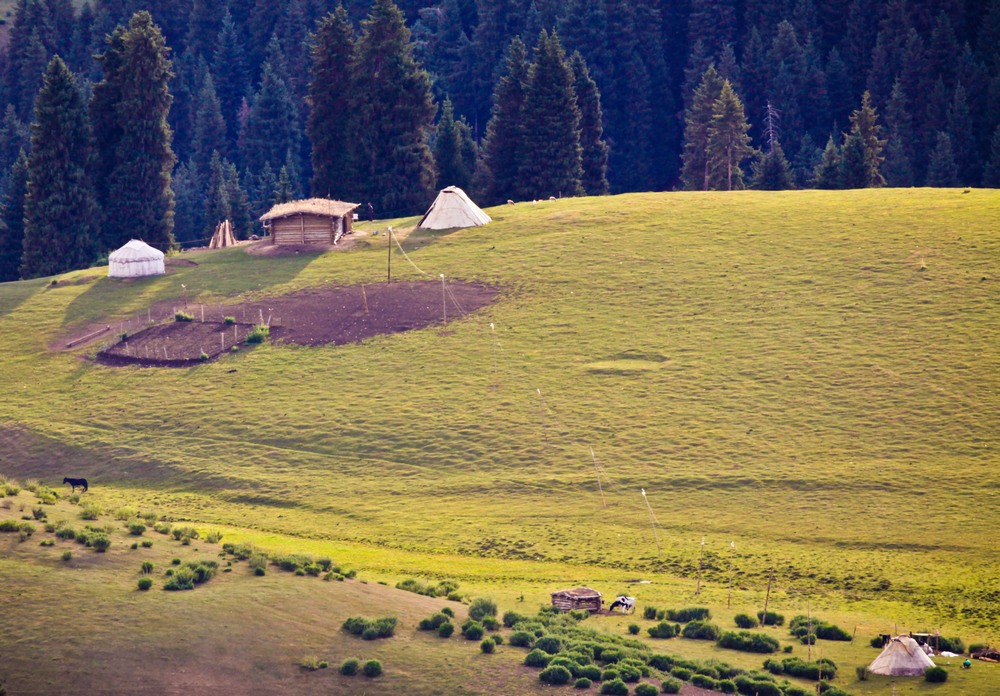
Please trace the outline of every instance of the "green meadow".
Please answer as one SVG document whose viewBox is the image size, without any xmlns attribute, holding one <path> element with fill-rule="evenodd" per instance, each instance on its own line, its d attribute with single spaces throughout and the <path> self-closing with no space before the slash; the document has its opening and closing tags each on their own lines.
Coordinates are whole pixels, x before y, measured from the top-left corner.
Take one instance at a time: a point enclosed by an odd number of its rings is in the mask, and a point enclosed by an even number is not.
<svg viewBox="0 0 1000 696">
<path fill-rule="evenodd" d="M 1000 291 L 1000 190 L 895 190 L 645 194 L 529 203 L 490 209 L 492 225 L 442 234 L 410 231 L 416 219 L 390 221 L 403 241 L 392 257 L 393 279 L 484 283 L 501 289 L 497 303 L 472 315 L 448 306 L 448 325 L 379 337 L 356 345 L 310 348 L 273 344 L 186 369 L 108 368 L 88 360 L 99 344 L 63 351 L 66 338 L 98 324 L 116 326 L 173 303 L 216 304 L 278 295 L 305 287 L 385 283 L 387 239 L 361 224 L 354 249 L 279 257 L 252 257 L 240 249 L 182 254 L 198 266 L 172 266 L 169 275 L 129 282 L 108 279 L 101 267 L 36 281 L 0 284 L 0 474 L 59 487 L 63 476 L 86 476 L 92 498 L 108 509 L 128 505 L 272 549 L 334 555 L 376 585 L 409 577 L 457 580 L 471 596 L 490 595 L 505 609 L 547 603 L 549 592 L 576 584 L 637 596 L 640 607 L 704 604 L 723 614 L 762 609 L 770 578 L 770 606 L 790 616 L 811 609 L 858 633 L 854 644 L 829 648 L 844 664 L 837 683 L 857 693 L 887 693 L 887 684 L 854 681 L 853 667 L 874 659 L 866 641 L 879 632 L 935 630 L 973 642 L 1000 642 Z M 28 632 L 20 642 L 41 641 L 39 580 L 54 594 L 84 590 L 108 604 L 112 586 L 20 552 L 0 564 L 0 582 L 31 597 L 15 615 Z M 999 674 L 987 666 L 955 678 L 935 693 L 986 693 Z M 717 651 L 692 641 L 673 640 L 663 651 Z M 434 680 L 411 654 L 410 683 Z M 733 664 L 759 667 L 760 657 L 722 651 Z M 631 619 L 601 619 L 620 634 Z M 703 541 L 701 596 L 693 597 Z M 18 642 L 0 638 L 0 652 L 17 651 Z M 85 639 L 62 626 L 68 641 Z"/>
</svg>

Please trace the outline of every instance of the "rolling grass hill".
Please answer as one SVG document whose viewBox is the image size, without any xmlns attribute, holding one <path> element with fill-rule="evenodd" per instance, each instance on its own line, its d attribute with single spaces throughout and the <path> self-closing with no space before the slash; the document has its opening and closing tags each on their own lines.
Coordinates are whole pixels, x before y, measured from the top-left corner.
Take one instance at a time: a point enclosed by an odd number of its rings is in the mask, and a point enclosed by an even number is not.
<svg viewBox="0 0 1000 696">
<path fill-rule="evenodd" d="M 65 476 L 86 476 L 104 504 L 156 507 L 177 519 L 226 527 L 228 534 L 272 544 L 308 544 L 342 553 L 359 569 L 383 577 L 449 577 L 508 601 L 524 595 L 533 606 L 564 584 L 604 582 L 607 593 L 627 590 L 647 603 L 688 602 L 704 537 L 704 601 L 725 604 L 731 560 L 736 606 L 759 607 L 773 571 L 772 600 L 796 614 L 807 603 L 848 617 L 868 632 L 926 628 L 997 641 L 1000 588 L 998 449 L 1000 445 L 1000 191 L 872 190 L 847 192 L 648 194 L 523 204 L 490 210 L 493 225 L 449 234 L 412 233 L 392 261 L 396 278 L 486 282 L 502 289 L 499 302 L 485 310 L 436 328 L 385 336 L 352 346 L 306 348 L 272 345 L 185 370 L 100 367 L 84 359 L 93 348 L 53 351 L 81 327 L 142 318 L 153 303 L 181 303 L 183 282 L 192 304 L 273 295 L 315 285 L 377 283 L 385 280 L 386 236 L 364 236 L 352 251 L 261 259 L 238 250 L 184 254 L 199 266 L 176 266 L 168 276 L 127 283 L 106 279 L 98 268 L 36 282 L 0 284 L 0 474 L 57 483 Z M 402 230 L 414 220 L 390 221 Z"/>
</svg>

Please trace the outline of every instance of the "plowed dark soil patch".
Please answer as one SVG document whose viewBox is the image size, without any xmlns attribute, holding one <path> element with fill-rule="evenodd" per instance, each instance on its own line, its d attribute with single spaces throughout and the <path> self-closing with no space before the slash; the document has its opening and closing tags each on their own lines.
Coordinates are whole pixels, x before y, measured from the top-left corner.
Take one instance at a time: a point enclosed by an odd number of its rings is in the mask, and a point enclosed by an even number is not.
<svg viewBox="0 0 1000 696">
<path fill-rule="evenodd" d="M 271 342 L 310 346 L 355 343 L 377 335 L 423 328 L 462 317 L 493 302 L 499 291 L 495 288 L 481 285 L 449 283 L 445 285 L 431 281 L 311 289 L 263 300 L 234 305 L 212 305 L 189 311 L 196 319 L 192 322 L 173 322 L 155 325 L 134 334 L 98 354 L 98 360 L 107 365 L 186 366 L 202 361 L 202 353 L 212 360 L 235 345 L 245 350 L 244 340 L 255 324 L 270 324 Z M 224 317 L 233 317 L 237 324 L 225 325 Z"/>
</svg>

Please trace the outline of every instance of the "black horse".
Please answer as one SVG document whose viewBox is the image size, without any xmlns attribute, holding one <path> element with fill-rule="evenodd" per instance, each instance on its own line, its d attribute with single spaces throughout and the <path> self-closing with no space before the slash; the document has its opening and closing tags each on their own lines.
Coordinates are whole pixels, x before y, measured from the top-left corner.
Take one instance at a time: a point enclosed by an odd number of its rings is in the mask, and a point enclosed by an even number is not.
<svg viewBox="0 0 1000 696">
<path fill-rule="evenodd" d="M 70 484 L 74 493 L 77 486 L 82 487 L 83 492 L 87 492 L 88 488 L 88 484 L 87 479 L 83 478 L 74 478 L 64 477 L 63 484 Z"/>
</svg>

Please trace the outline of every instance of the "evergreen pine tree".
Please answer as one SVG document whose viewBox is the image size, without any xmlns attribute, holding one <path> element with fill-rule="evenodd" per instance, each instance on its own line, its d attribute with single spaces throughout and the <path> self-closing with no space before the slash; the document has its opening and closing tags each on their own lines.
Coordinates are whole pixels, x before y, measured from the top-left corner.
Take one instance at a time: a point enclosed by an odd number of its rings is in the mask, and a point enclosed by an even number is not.
<svg viewBox="0 0 1000 696">
<path fill-rule="evenodd" d="M 867 91 L 863 94 L 860 108 L 852 113 L 850 120 L 852 125 L 851 136 L 859 139 L 862 146 L 864 174 L 861 187 L 877 187 L 885 185 L 885 180 L 879 170 L 884 160 L 883 151 L 886 140 L 879 138 L 881 127 L 877 122 L 877 114 L 871 103 L 871 96 Z M 847 161 L 847 143 L 845 140 L 845 150 L 844 157 Z"/>
<path fill-rule="evenodd" d="M 775 140 L 773 146 L 760 158 L 754 162 L 751 187 L 760 190 L 785 190 L 794 188 L 794 179 L 790 165 L 778 140 Z"/>
<path fill-rule="evenodd" d="M 580 136 L 580 113 L 575 93 L 573 72 L 566 59 L 564 50 L 556 34 L 549 35 L 544 29 L 539 36 L 532 64 L 529 68 L 522 114 L 525 149 L 521 159 L 520 175 L 526 187 L 537 198 L 572 196 L 582 193 L 581 179 L 582 167 Z"/>
<path fill-rule="evenodd" d="M 681 177 L 685 190 L 708 190 L 710 185 L 710 173 L 707 153 L 710 128 L 714 104 L 721 94 L 724 82 L 712 65 L 705 72 L 700 83 L 694 92 L 685 119 L 683 162 Z"/>
<path fill-rule="evenodd" d="M 814 174 L 815 186 L 820 189 L 844 189 L 842 173 L 842 159 L 840 150 L 831 134 L 824 149 L 820 160 L 816 167 Z"/>
<path fill-rule="evenodd" d="M 223 166 L 219 153 L 215 151 L 211 156 L 208 173 L 204 207 L 204 226 L 201 237 L 211 237 L 220 223 L 230 218 L 230 207 Z"/>
<path fill-rule="evenodd" d="M 580 137 L 582 164 L 582 172 L 581 183 L 587 195 L 604 195 L 608 193 L 609 187 L 607 176 L 608 146 L 603 137 L 604 133 L 600 94 L 595 81 L 591 78 L 586 62 L 578 51 L 573 53 L 570 62 L 574 75 L 577 103 L 581 113 L 580 124 Z"/>
<path fill-rule="evenodd" d="M 212 75 L 222 114 L 228 129 L 228 137 L 231 151 L 235 149 L 238 132 L 238 113 L 242 102 L 249 90 L 250 84 L 249 69 L 243 39 L 239 33 L 231 14 L 228 10 L 222 21 L 222 28 L 212 58 Z"/>
<path fill-rule="evenodd" d="M 822 156 L 822 150 L 815 145 L 810 135 L 806 133 L 801 140 L 798 151 L 794 157 L 791 164 L 795 184 L 802 188 L 811 188 L 815 186 L 815 173 Z"/>
<path fill-rule="evenodd" d="M 747 134 L 749 130 L 742 103 L 726 79 L 718 98 L 713 105 L 712 116 L 708 129 L 708 137 L 706 148 L 707 168 L 709 172 L 710 188 L 721 190 L 736 190 L 744 188 L 742 163 L 756 153 Z"/>
<path fill-rule="evenodd" d="M 276 188 L 274 192 L 273 203 L 276 204 L 286 203 L 294 199 L 294 195 L 293 184 L 287 166 L 283 166 L 280 171 L 278 176 Z"/>
<path fill-rule="evenodd" d="M 433 187 L 436 179 L 433 158 L 427 139 L 435 113 L 429 76 L 414 59 L 410 32 L 398 7 L 390 0 L 375 0 L 362 27 L 362 34 L 358 40 L 353 73 L 357 78 L 356 93 L 359 98 L 357 115 L 363 125 L 359 133 L 357 170 L 361 179 L 358 186 L 361 200 L 370 201 L 386 216 L 422 211 L 433 197 Z"/>
<path fill-rule="evenodd" d="M 87 170 L 91 155 L 91 134 L 85 106 L 76 86 L 75 80 L 65 63 L 57 56 L 50 61 L 36 104 L 34 120 L 31 126 L 31 153 L 28 160 L 28 183 L 24 214 L 24 235 L 21 276 L 27 278 L 56 274 L 90 265 L 96 259 L 95 222 L 97 209 Z"/>
<path fill-rule="evenodd" d="M 107 176 L 102 203 L 104 214 L 102 250 L 114 249 L 132 238 L 136 229 L 141 229 L 146 243 L 165 250 L 173 243 L 174 200 L 170 177 L 176 160 L 171 145 L 172 133 L 166 121 L 172 100 L 168 87 L 171 75 L 168 49 L 158 28 L 153 23 L 149 12 L 135 13 L 120 38 L 120 55 L 103 63 L 105 81 L 118 96 L 118 102 L 111 105 L 111 117 L 115 136 L 110 142 L 98 140 L 99 147 L 112 147 L 113 156 Z M 109 50 L 118 52 L 113 44 Z"/>
<path fill-rule="evenodd" d="M 459 123 L 455 121 L 453 107 L 451 101 L 447 97 L 441 109 L 441 116 L 437 125 L 433 151 L 435 162 L 437 166 L 437 177 L 436 188 L 441 189 L 453 185 L 463 189 L 468 189 L 471 176 L 471 172 L 463 155 L 463 141 Z"/>
<path fill-rule="evenodd" d="M 275 170 L 284 166 L 288 152 L 296 153 L 300 151 L 301 136 L 298 119 L 298 112 L 286 83 L 280 77 L 269 62 L 264 64 L 260 89 L 255 95 L 249 108 L 240 143 L 243 162 L 254 172 L 261 172 L 265 163 Z"/>
<path fill-rule="evenodd" d="M 975 141 L 975 129 L 964 86 L 960 82 L 955 88 L 947 119 L 947 132 L 951 138 L 955 159 L 959 164 L 958 179 L 961 184 L 969 186 L 979 181 L 982 160 Z"/>
<path fill-rule="evenodd" d="M 996 188 L 1000 188 L 1000 125 L 998 125 L 993 134 L 990 144 L 990 150 L 984 171 L 982 185 L 985 187 Z"/>
<path fill-rule="evenodd" d="M 16 112 L 12 104 L 8 104 L 0 123 L 0 195 L 6 193 L 8 185 L 8 179 L 12 167 L 22 151 L 27 149 L 29 142 L 28 138 L 29 134 L 28 129 L 17 117 Z"/>
<path fill-rule="evenodd" d="M 189 20 L 186 47 L 193 55 L 209 61 L 213 57 L 216 41 L 223 28 L 227 0 L 194 0 Z"/>
<path fill-rule="evenodd" d="M 235 165 L 229 162 L 224 162 L 224 187 L 227 201 L 229 205 L 229 218 L 232 224 L 233 232 L 237 239 L 245 239 L 254 233 L 254 218 L 249 198 L 241 183 L 239 173 Z"/>
<path fill-rule="evenodd" d="M 927 178 L 927 185 L 933 187 L 955 187 L 959 185 L 959 172 L 953 149 L 951 137 L 946 132 L 938 132 L 936 145 L 930 156 Z"/>
<path fill-rule="evenodd" d="M 203 86 L 198 96 L 198 103 L 195 117 L 191 150 L 191 159 L 195 164 L 200 172 L 208 172 L 213 152 L 225 153 L 228 148 L 227 127 L 221 111 L 221 106 L 215 90 L 211 74 L 206 74 Z"/>
<path fill-rule="evenodd" d="M 311 145 L 313 177 L 311 186 L 313 194 L 343 200 L 349 200 L 355 187 L 353 182 L 357 124 L 353 117 L 354 109 L 347 106 L 354 82 L 351 72 L 354 42 L 353 31 L 346 10 L 341 5 L 318 24 L 311 43 L 312 61 L 309 89 L 309 112 L 306 129 Z"/>
<path fill-rule="evenodd" d="M 885 110 L 887 128 L 886 159 L 883 167 L 886 184 L 893 187 L 908 187 L 914 184 L 914 179 L 912 146 L 910 138 L 912 134 L 912 119 L 909 113 L 906 97 L 901 81 L 897 78 Z"/>
<path fill-rule="evenodd" d="M 480 195 L 488 205 L 494 205 L 509 199 L 520 200 L 532 197 L 520 185 L 518 175 L 519 159 L 524 151 L 524 132 L 521 116 L 524 103 L 528 68 L 526 48 L 520 38 L 515 37 L 508 48 L 505 61 L 505 71 L 498 81 L 493 94 L 493 115 L 487 127 L 481 150 L 482 158 L 478 174 Z"/>
<path fill-rule="evenodd" d="M 175 194 L 175 203 L 176 207 L 174 232 L 176 241 L 182 244 L 202 239 L 206 228 L 204 222 L 205 200 L 203 193 L 203 188 L 199 183 L 199 176 L 190 167 L 188 163 L 182 163 L 175 170 L 172 183 Z"/>
<path fill-rule="evenodd" d="M 853 133 L 846 136 L 841 151 L 840 181 L 842 188 L 851 189 L 869 188 L 870 179 L 866 163 L 864 140 L 858 135 Z"/>
<path fill-rule="evenodd" d="M 8 187 L 0 213 L 0 276 L 0 282 L 14 281 L 20 278 L 20 268 L 24 245 L 24 207 L 27 190 L 28 160 L 23 150 L 21 150 L 8 175 Z"/>
</svg>

